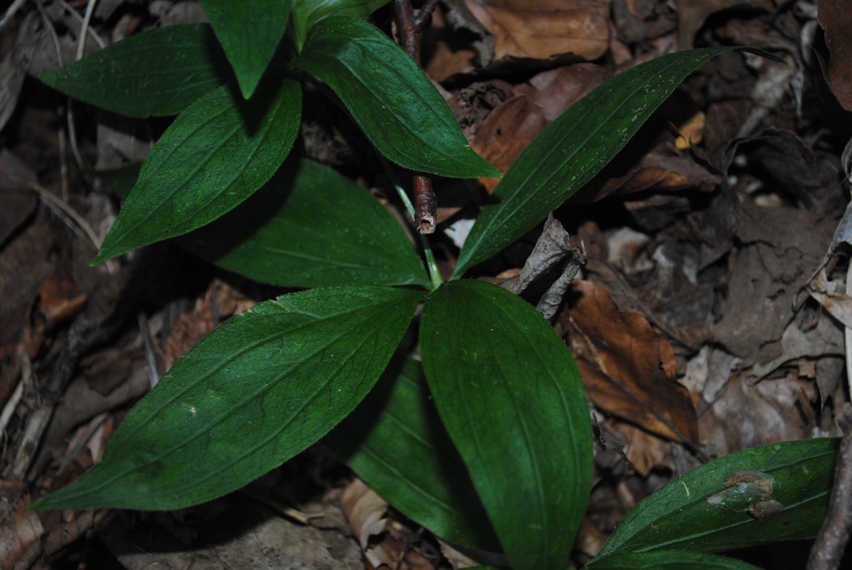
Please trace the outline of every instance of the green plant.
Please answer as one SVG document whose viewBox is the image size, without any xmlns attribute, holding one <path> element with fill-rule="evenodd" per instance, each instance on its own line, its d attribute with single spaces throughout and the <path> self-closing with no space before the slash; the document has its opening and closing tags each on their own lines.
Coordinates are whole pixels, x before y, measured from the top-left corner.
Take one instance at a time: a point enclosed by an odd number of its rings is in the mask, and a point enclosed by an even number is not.
<svg viewBox="0 0 852 570">
<path fill-rule="evenodd" d="M 352 467 L 402 511 L 448 540 L 504 552 L 516 568 L 565 568 L 589 497 L 592 468 L 592 432 L 582 383 L 568 348 L 530 305 L 497 286 L 461 278 L 464 272 L 510 245 L 599 172 L 691 70 L 731 47 L 674 53 L 619 74 L 566 111 L 529 146 L 499 184 L 468 237 L 451 280 L 444 284 L 424 240 L 425 266 L 396 220 L 369 195 L 334 171 L 289 155 L 301 121 L 301 81 L 312 80 L 343 106 L 380 154 L 402 167 L 448 177 L 500 176 L 468 147 L 445 102 L 409 56 L 364 19 L 384 0 L 267 0 L 236 4 L 205 0 L 212 25 L 174 26 L 132 37 L 75 64 L 43 75 L 43 82 L 84 101 L 130 116 L 179 115 L 151 151 L 94 264 L 168 237 L 216 264 L 262 282 L 307 289 L 265 302 L 222 325 L 186 354 L 125 420 L 99 464 L 73 484 L 34 503 L 34 508 L 179 508 L 221 496 L 271 470 L 326 435 L 345 418 L 347 428 L 330 437 L 349 454 Z M 706 465 L 667 487 L 631 513 L 590 568 L 748 566 L 707 553 L 744 545 L 742 528 L 751 528 L 751 543 L 814 534 L 825 506 L 835 442 L 817 440 L 742 452 Z M 775 526 L 758 520 L 746 507 L 767 501 L 766 493 L 746 497 L 744 509 L 716 507 L 706 499 L 724 491 L 727 476 L 751 469 L 774 479 L 768 494 L 785 507 Z M 422 302 L 419 338 L 423 363 L 391 359 Z M 687 512 L 692 526 L 673 523 Z M 665 540 L 647 529 L 665 529 Z"/>
</svg>

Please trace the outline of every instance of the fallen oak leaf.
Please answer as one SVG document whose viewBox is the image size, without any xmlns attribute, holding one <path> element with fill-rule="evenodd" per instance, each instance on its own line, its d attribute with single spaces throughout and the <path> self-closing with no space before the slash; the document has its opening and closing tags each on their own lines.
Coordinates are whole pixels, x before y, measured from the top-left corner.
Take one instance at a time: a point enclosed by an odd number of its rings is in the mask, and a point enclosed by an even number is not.
<svg viewBox="0 0 852 570">
<path fill-rule="evenodd" d="M 638 313 L 622 312 L 607 291 L 587 281 L 573 283 L 572 291 L 579 296 L 571 305 L 567 327 L 569 331 L 568 340 L 579 366 L 588 396 L 600 410 L 617 416 L 660 436 L 695 447 L 698 440 L 697 416 L 689 390 L 676 380 L 674 353 L 668 340 L 656 333 L 646 319 Z"/>
</svg>

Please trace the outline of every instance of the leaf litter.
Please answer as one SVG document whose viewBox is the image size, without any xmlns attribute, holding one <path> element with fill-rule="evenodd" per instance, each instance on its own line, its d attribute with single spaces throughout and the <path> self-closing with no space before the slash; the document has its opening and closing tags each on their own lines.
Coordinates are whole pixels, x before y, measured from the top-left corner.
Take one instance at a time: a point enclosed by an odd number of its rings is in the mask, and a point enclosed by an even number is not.
<svg viewBox="0 0 852 570">
<path fill-rule="evenodd" d="M 578 561 L 593 556 L 625 512 L 654 490 L 709 458 L 766 443 L 837 434 L 833 419 L 847 398 L 845 325 L 852 324 L 847 247 L 848 161 L 844 152 L 851 134 L 849 56 L 852 40 L 842 1 L 772 2 L 618 0 L 611 3 L 578 2 L 542 12 L 525 3 L 443 2 L 426 33 L 425 70 L 442 88 L 473 147 L 503 172 L 542 129 L 580 97 L 613 74 L 680 47 L 741 43 L 782 53 L 786 66 L 739 52 L 723 55 L 693 74 L 613 162 L 553 218 L 573 235 L 557 251 L 583 251 L 589 258 L 555 312 L 555 325 L 575 354 L 607 445 L 600 445 L 592 504 L 577 543 Z M 2 543 L 3 560 L 25 567 L 37 560 L 115 561 L 127 568 L 150 566 L 152 552 L 174 551 L 173 565 L 192 562 L 215 568 L 249 563 L 234 551 L 258 552 L 251 565 L 278 555 L 346 569 L 364 565 L 335 500 L 352 477 L 319 445 L 253 486 L 260 502 L 226 499 L 177 513 L 124 517 L 110 512 L 34 515 L 23 509 L 32 497 L 73 480 L 93 463 L 128 408 L 149 389 L 151 361 L 159 375 L 206 332 L 254 303 L 281 293 L 218 272 L 171 245 L 157 245 L 129 256 L 116 275 L 86 267 L 92 249 L 29 191 L 3 181 L 5 170 L 38 182 L 82 215 L 102 238 L 117 209 L 91 171 L 139 160 L 165 122 L 127 122 L 75 104 L 76 142 L 60 109 L 68 105 L 32 79 L 35 74 L 74 59 L 80 20 L 51 1 L 43 17 L 30 3 L 0 27 L 2 218 L 0 237 L 0 394 L 5 442 L 1 464 L 10 528 Z M 366 184 L 381 189 L 381 176 L 363 170 L 363 143 L 342 115 L 319 107 L 302 120 L 306 155 L 344 171 L 358 166 Z M 100 2 L 90 32 L 109 42 L 164 21 L 180 24 L 203 17 L 197 2 L 130 3 Z M 385 531 L 371 537 L 366 548 L 378 549 L 389 566 L 417 550 L 419 567 L 449 567 L 435 542 L 391 510 Z M 522 294 L 534 304 L 559 276 L 529 257 L 539 236 L 534 232 L 476 271 L 488 280 L 522 273 L 546 280 Z M 474 217 L 495 181 L 464 185 L 436 182 L 439 197 L 452 195 L 446 225 Z M 270 533 L 310 545 L 300 552 L 263 541 Z M 458 249 L 447 239 L 441 264 L 450 274 Z M 283 517 L 267 510 L 275 500 L 289 506 Z M 43 19 L 62 32 L 55 44 Z M 292 523 L 293 508 L 313 514 Z M 753 508 L 755 517 L 771 517 L 771 509 Z M 321 561 L 307 558 L 322 551 L 332 554 Z M 390 13 L 379 11 L 375 22 L 387 22 Z"/>
</svg>

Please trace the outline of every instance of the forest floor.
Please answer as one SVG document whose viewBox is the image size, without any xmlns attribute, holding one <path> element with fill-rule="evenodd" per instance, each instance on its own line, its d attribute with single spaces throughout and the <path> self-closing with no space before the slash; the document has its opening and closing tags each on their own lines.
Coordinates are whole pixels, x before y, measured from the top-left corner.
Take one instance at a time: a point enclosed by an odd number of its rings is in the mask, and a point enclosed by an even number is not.
<svg viewBox="0 0 852 570">
<path fill-rule="evenodd" d="M 717 45 L 747 45 L 784 57 L 786 64 L 746 52 L 726 52 L 692 74 L 605 170 L 554 214 L 589 258 L 553 321 L 578 361 L 597 422 L 598 446 L 591 503 L 574 550 L 577 563 L 591 559 L 626 513 L 658 488 L 710 459 L 764 444 L 841 434 L 834 421 L 848 400 L 845 324 L 852 327 L 846 211 L 852 154 L 852 32 L 843 2 L 795 0 L 636 0 L 541 2 L 555 8 L 536 12 L 522 1 L 496 3 L 457 0 L 441 2 L 423 38 L 423 67 L 447 99 L 473 149 L 503 171 L 546 126 L 577 100 L 617 72 L 676 50 Z M 124 415 L 185 351 L 226 319 L 282 291 L 253 283 L 203 262 L 172 243 L 156 244 L 96 267 L 88 266 L 121 206 L 110 186 L 121 181 L 99 173 L 140 162 L 169 121 L 128 119 L 72 101 L 37 81 L 38 74 L 76 59 L 85 0 L 0 2 L 6 16 L 0 25 L 0 423 L 2 430 L 0 567 L 7 568 L 364 568 L 376 564 L 417 569 L 463 567 L 465 559 L 364 489 L 329 446 L 320 443 L 243 490 L 211 503 L 177 512 L 141 513 L 117 511 L 35 512 L 25 509 L 31 501 L 74 480 L 98 461 Z M 309 99 L 303 113 L 298 153 L 350 176 L 379 196 L 392 195 L 358 128 L 331 106 Z M 154 27 L 205 20 L 199 2 L 100 0 L 89 23 L 84 53 Z M 451 274 L 466 225 L 495 180 L 437 183 L 439 228 L 435 236 L 442 271 Z M 476 277 L 499 283 L 518 274 L 542 228 L 476 269 Z M 764 568 L 804 568 L 810 543 L 800 542 L 742 553 L 744 558 Z M 375 24 L 390 34 L 392 14 L 386 6 L 372 17 Z M 370 516 L 384 520 L 383 532 L 370 536 Z"/>
</svg>

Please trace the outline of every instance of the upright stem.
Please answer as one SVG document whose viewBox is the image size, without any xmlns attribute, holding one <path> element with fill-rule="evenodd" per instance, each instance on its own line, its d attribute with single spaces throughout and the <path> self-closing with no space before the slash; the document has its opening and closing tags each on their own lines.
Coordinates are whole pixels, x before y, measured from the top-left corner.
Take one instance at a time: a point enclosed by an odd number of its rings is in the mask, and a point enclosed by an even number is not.
<svg viewBox="0 0 852 570">
<path fill-rule="evenodd" d="M 419 66 L 421 62 L 420 51 L 423 27 L 437 4 L 437 0 L 428 0 L 416 17 L 410 0 L 394 0 L 393 4 L 395 20 L 400 43 L 406 52 Z M 417 230 L 421 235 L 434 233 L 437 221 L 437 202 L 430 176 L 423 174 L 414 174 L 413 179 L 413 188 L 415 199 L 415 210 L 414 219 Z"/>
<path fill-rule="evenodd" d="M 430 244 L 426 236 L 420 233 L 419 236 L 426 261 L 427 270 L 429 275 L 433 291 L 444 283 Z M 409 215 L 414 219 L 416 219 L 415 207 L 409 198 L 405 190 L 400 184 L 391 165 L 385 157 L 379 153 L 375 153 L 390 180 L 403 203 Z"/>
</svg>

